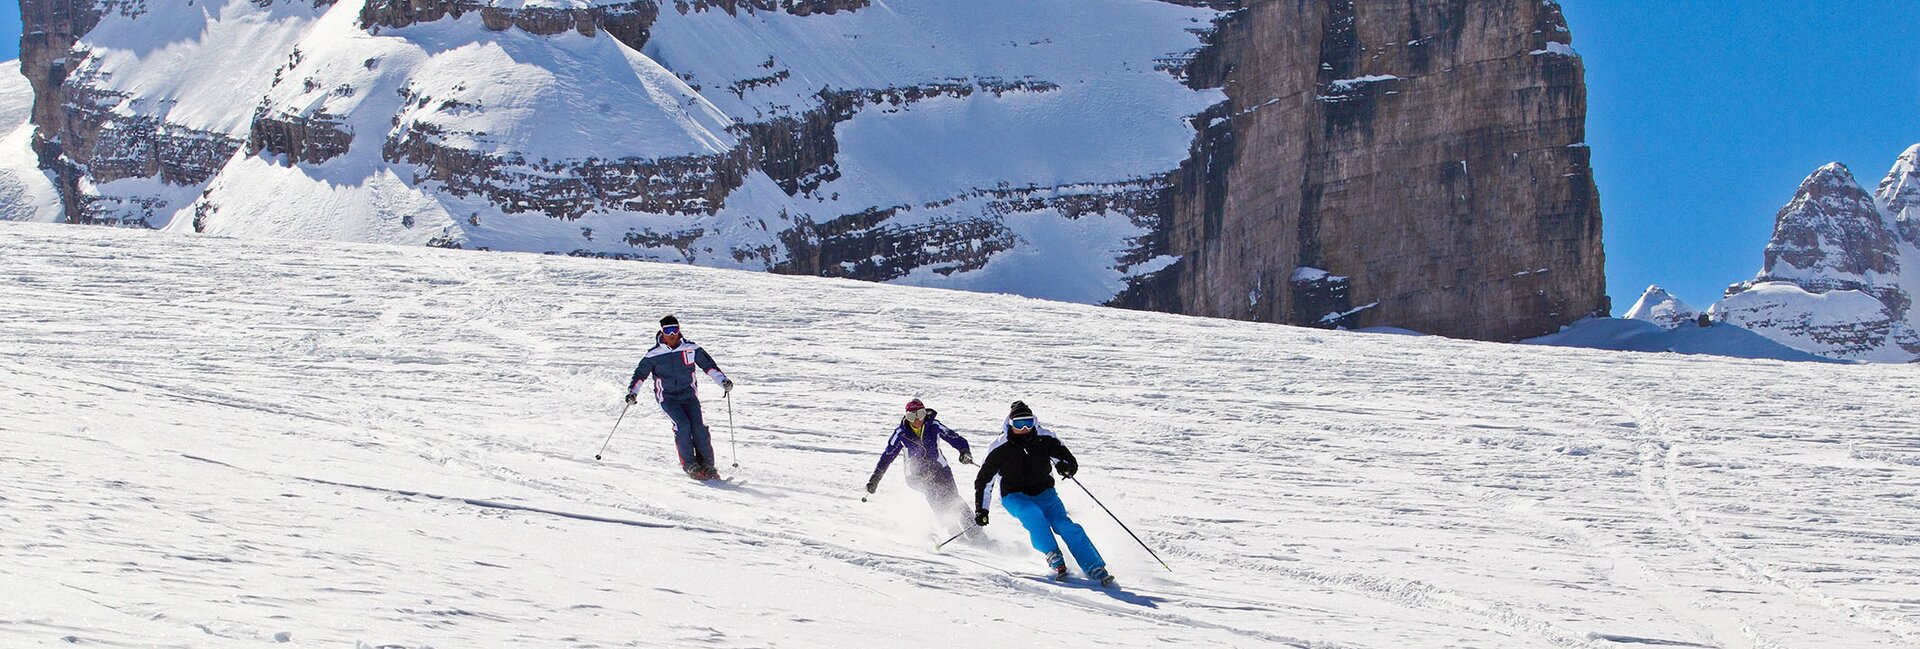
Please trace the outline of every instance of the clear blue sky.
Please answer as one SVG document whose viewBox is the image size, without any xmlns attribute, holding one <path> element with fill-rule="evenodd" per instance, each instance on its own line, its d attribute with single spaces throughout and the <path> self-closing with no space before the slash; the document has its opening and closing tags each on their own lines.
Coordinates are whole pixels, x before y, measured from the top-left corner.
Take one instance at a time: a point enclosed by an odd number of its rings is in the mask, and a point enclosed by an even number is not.
<svg viewBox="0 0 1920 649">
<path fill-rule="evenodd" d="M 1588 129 L 1605 223 L 1608 282 L 1617 313 L 1624 311 L 1648 283 L 1659 283 L 1698 307 L 1716 300 L 1726 284 L 1750 278 L 1758 270 L 1774 214 L 1808 173 L 1831 160 L 1846 163 L 1871 189 L 1905 147 L 1920 142 L 1920 3 L 1913 0 L 1848 0 L 1840 3 L 1797 0 L 1562 0 L 1578 50 L 1586 61 L 1589 92 Z M 19 29 L 18 2 L 7 1 L 0 17 L 0 60 L 16 57 Z"/>
<path fill-rule="evenodd" d="M 1842 161 L 1870 191 L 1906 147 L 1920 142 L 1920 2 L 1909 0 L 1727 0 L 1721 1 L 1561 0 L 1575 43 L 1586 64 L 1589 97 L 1587 126 L 1603 213 L 1609 290 L 1617 313 L 1624 312 L 1648 284 L 1658 283 L 1698 308 L 1717 300 L 1727 284 L 1751 278 L 1759 268 L 1774 216 L 1805 176 L 1824 163 Z"/>
</svg>

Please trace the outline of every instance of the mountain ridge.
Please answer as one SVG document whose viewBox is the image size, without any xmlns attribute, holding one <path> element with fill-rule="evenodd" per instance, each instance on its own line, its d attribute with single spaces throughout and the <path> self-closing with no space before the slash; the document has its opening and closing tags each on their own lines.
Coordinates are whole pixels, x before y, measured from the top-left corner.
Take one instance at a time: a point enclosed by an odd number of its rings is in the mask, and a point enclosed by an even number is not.
<svg viewBox="0 0 1920 649">
<path fill-rule="evenodd" d="M 1583 66 L 1556 2 L 1418 2 L 1396 8 L 1352 3 L 1206 2 L 753 0 L 749 1 L 209 0 L 190 6 L 83 0 L 24 0 L 23 67 L 36 88 L 37 155 L 55 175 L 68 220 L 229 234 L 341 239 L 665 261 L 1033 295 L 1089 303 L 1315 326 L 1399 326 L 1452 336 L 1515 341 L 1606 310 L 1598 201 L 1585 148 Z M 1326 270 L 1321 282 L 1293 282 L 1300 269 Z M 1487 94 L 1511 93 L 1512 102 L 1474 102 Z"/>
</svg>

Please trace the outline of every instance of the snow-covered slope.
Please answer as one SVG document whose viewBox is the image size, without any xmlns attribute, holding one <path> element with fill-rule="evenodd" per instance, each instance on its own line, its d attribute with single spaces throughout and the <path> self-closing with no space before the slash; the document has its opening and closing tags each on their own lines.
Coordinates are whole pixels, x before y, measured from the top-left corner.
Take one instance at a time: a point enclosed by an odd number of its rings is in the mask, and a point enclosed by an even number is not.
<svg viewBox="0 0 1920 649">
<path fill-rule="evenodd" d="M 0 220 L 57 222 L 61 214 L 58 194 L 50 177 L 38 167 L 37 158 L 32 150 L 33 125 L 29 121 L 33 99 L 32 89 L 21 73 L 18 60 L 0 62 Z"/>
<path fill-rule="evenodd" d="M 1627 318 L 1593 318 L 1578 322 L 1555 334 L 1522 341 L 1527 344 L 1638 352 L 1666 352 L 1802 362 L 1841 362 L 1786 346 L 1740 326 L 1726 323 L 1701 328 L 1695 322 L 1683 322 L 1669 328 L 1645 319 Z"/>
<path fill-rule="evenodd" d="M 1920 444 L 1911 399 L 1810 400 L 1808 394 L 1914 395 L 1920 380 L 1909 367 L 1712 359 L 1345 333 L 1094 308 L 1011 297 L 655 264 L 383 246 L 192 237 L 156 232 L 0 223 L 0 639 L 3 646 L 436 646 L 869 646 L 1728 647 L 1911 647 L 1920 644 Z M 1035 580 L 1042 565 L 1002 510 L 988 529 L 994 544 L 930 550 L 942 531 L 895 474 L 864 504 L 861 489 L 901 403 L 918 394 L 978 446 L 1014 398 L 1031 403 L 1082 459 L 1084 484 L 1168 559 L 1167 573 L 1071 485 L 1061 495 L 1110 559 L 1124 589 L 1112 592 Z M 674 312 L 740 383 L 730 402 L 706 395 L 718 447 L 744 485 L 693 484 L 672 467 L 664 417 L 644 404 L 627 414 L 602 463 L 591 459 L 619 415 L 622 383 L 661 313 Z"/>
<path fill-rule="evenodd" d="M 658 2 L 654 0 L 403 1 L 205 0 L 197 4 L 81 2 L 71 12 L 92 20 L 67 53 L 76 71 L 60 87 L 64 163 L 86 178 L 87 220 L 231 235 L 311 238 L 590 255 L 886 280 L 1093 302 L 1111 300 L 1131 277 L 1163 268 L 1173 259 L 1138 258 L 1153 218 L 1150 195 L 1187 156 L 1196 132 L 1189 118 L 1224 100 L 1221 90 L 1188 88 L 1177 73 L 1220 11 L 1174 3 L 1131 0 L 835 0 Z M 1049 259 L 1044 274 L 1032 274 L 1033 258 Z"/>
</svg>

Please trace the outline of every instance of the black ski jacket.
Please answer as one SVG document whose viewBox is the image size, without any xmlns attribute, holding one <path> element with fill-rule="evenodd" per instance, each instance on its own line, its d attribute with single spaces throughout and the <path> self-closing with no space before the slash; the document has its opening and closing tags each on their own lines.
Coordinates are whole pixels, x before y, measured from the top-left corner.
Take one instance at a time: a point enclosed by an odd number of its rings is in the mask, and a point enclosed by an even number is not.
<svg viewBox="0 0 1920 649">
<path fill-rule="evenodd" d="M 990 446 L 974 482 L 975 502 L 976 508 L 987 509 L 986 488 L 997 476 L 1000 481 L 1000 494 L 1020 493 L 1028 495 L 1038 495 L 1054 487 L 1052 460 L 1058 459 L 1077 472 L 1077 461 L 1065 446 L 1049 431 L 1040 427 L 1034 433 L 1019 435 L 1006 432 Z"/>
</svg>

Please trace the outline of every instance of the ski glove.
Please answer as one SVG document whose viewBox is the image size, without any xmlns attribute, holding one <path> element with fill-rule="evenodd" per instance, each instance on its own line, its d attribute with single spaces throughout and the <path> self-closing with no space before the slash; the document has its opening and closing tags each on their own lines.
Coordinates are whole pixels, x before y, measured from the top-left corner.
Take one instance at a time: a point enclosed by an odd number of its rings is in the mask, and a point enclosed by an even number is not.
<svg viewBox="0 0 1920 649">
<path fill-rule="evenodd" d="M 873 474 L 870 478 L 866 485 L 866 491 L 870 494 L 875 493 L 882 476 L 881 474 Z"/>
<path fill-rule="evenodd" d="M 723 396 L 729 395 L 734 386 L 734 382 L 730 379 L 727 379 L 720 382 L 723 389 Z"/>
<path fill-rule="evenodd" d="M 960 454 L 958 461 L 963 464 L 973 465 L 974 461 L 970 453 L 964 452 Z"/>
<path fill-rule="evenodd" d="M 1055 468 L 1063 477 L 1072 478 L 1077 471 L 1077 467 L 1063 460 L 1055 463 Z"/>
<path fill-rule="evenodd" d="M 989 521 L 989 511 L 985 508 L 977 508 L 975 515 L 975 523 L 980 526 L 987 526 Z"/>
<path fill-rule="evenodd" d="M 628 393 L 625 397 L 625 402 L 630 405 L 637 403 L 637 395 L 633 393 Z"/>
</svg>

